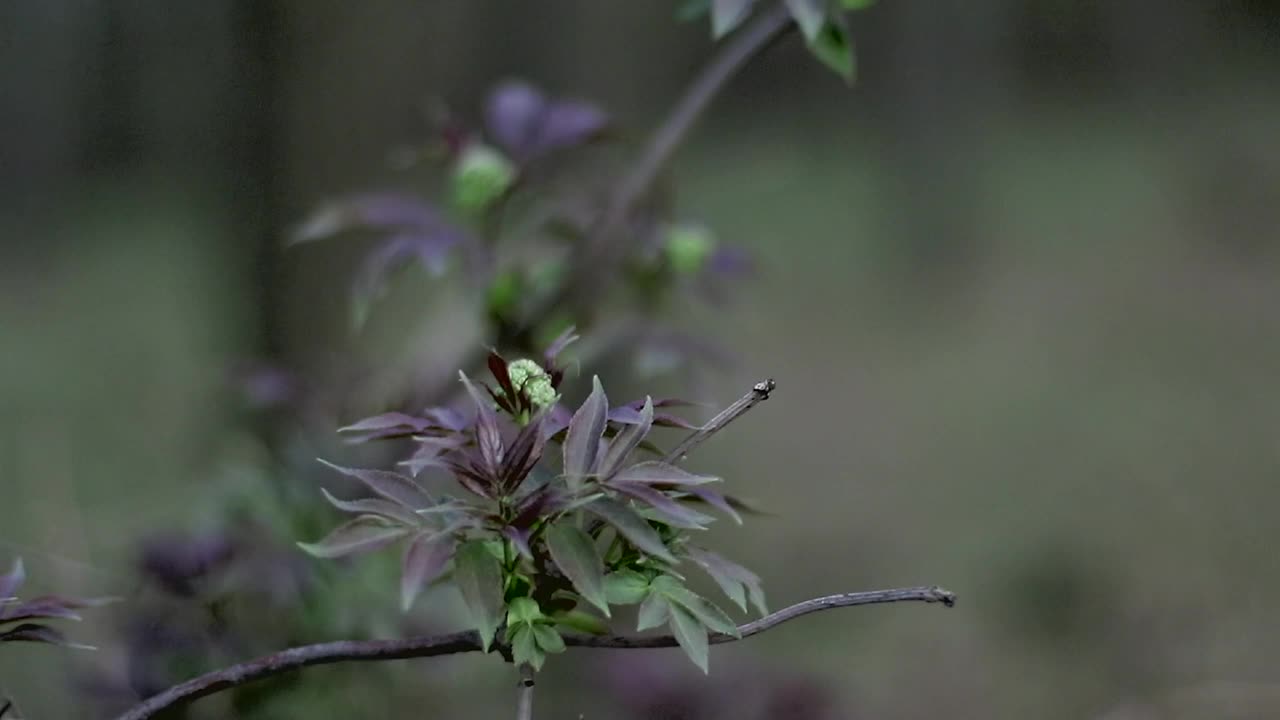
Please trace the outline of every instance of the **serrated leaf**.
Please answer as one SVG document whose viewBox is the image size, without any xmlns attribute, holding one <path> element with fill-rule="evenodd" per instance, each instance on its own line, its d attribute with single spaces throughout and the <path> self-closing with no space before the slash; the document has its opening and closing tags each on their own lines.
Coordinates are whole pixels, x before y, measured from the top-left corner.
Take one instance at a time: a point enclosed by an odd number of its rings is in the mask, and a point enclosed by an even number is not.
<svg viewBox="0 0 1280 720">
<path fill-rule="evenodd" d="M 419 533 L 406 547 L 402 560 L 401 583 L 401 610 L 407 612 L 422 589 L 441 576 L 452 557 L 455 543 L 452 537 L 446 535 Z"/>
<path fill-rule="evenodd" d="M 599 517 L 614 528 L 635 547 L 645 553 L 672 564 L 677 564 L 676 559 L 647 520 L 625 504 L 608 498 L 600 498 L 584 507 L 585 509 Z"/>
<path fill-rule="evenodd" d="M 462 594 L 474 627 L 480 635 L 483 650 L 487 653 L 496 631 L 504 617 L 503 588 L 502 570 L 499 561 L 489 550 L 485 541 L 471 540 L 459 546 L 454 559 L 454 580 Z"/>
<path fill-rule="evenodd" d="M 499 477 L 503 459 L 503 446 L 500 429 L 497 422 L 497 417 L 489 399 L 478 390 L 465 373 L 460 371 L 458 376 L 478 409 L 475 430 L 477 443 L 486 474 L 491 478 Z"/>
<path fill-rule="evenodd" d="M 581 488 L 585 478 L 595 471 L 601 438 L 604 432 L 607 420 L 608 405 L 607 398 L 599 379 L 597 375 L 593 379 L 593 390 L 571 419 L 563 445 L 563 469 L 569 488 L 575 492 Z"/>
<path fill-rule="evenodd" d="M 358 479 L 374 492 L 388 499 L 399 503 L 412 510 L 416 510 L 432 506 L 435 502 L 429 493 L 414 481 L 406 476 L 393 472 L 380 470 L 347 468 L 319 459 L 321 463 L 345 475 Z"/>
<path fill-rule="evenodd" d="M 665 597 L 657 593 L 649 593 L 640 606 L 638 613 L 637 631 L 644 631 L 661 625 L 668 621 L 669 613 L 669 604 Z"/>
<path fill-rule="evenodd" d="M 552 616 L 553 621 L 558 625 L 577 631 L 593 635 L 604 635 L 609 633 L 609 626 L 601 619 L 591 614 L 578 610 L 565 611 Z"/>
<path fill-rule="evenodd" d="M 370 552 L 383 547 L 409 534 L 412 529 L 399 525 L 390 525 L 386 519 L 372 515 L 363 515 L 352 519 L 334 529 L 323 539 L 315 543 L 297 542 L 300 548 L 315 557 L 329 559 Z"/>
<path fill-rule="evenodd" d="M 768 614 L 760 579 L 756 574 L 744 567 L 726 559 L 716 553 L 697 547 L 689 547 L 685 549 L 689 558 L 704 569 L 712 578 L 726 595 L 745 612 L 748 598 L 762 616 Z"/>
<path fill-rule="evenodd" d="M 613 440 L 599 466 L 599 476 L 602 480 L 607 479 L 619 471 L 635 449 L 645 438 L 651 429 L 654 413 L 652 398 L 646 397 L 645 403 L 640 410 L 636 423 L 628 425 L 620 431 Z"/>
<path fill-rule="evenodd" d="M 612 478 L 619 481 L 641 483 L 653 485 L 692 486 L 721 482 L 719 477 L 693 474 L 679 467 L 663 461 L 645 461 L 623 468 Z"/>
<path fill-rule="evenodd" d="M 789 12 L 799 27 L 806 40 L 812 41 L 821 29 L 827 14 L 827 0 L 784 0 Z"/>
<path fill-rule="evenodd" d="M 623 605 L 635 604 L 643 601 L 649 592 L 649 580 L 643 575 L 630 569 L 623 569 L 608 574 L 604 578 L 605 595 L 610 604 Z"/>
<path fill-rule="evenodd" d="M 541 650 L 547 653 L 558 653 L 563 652 L 566 648 L 565 644 L 561 636 L 552 626 L 545 624 L 536 624 L 531 627 L 538 646 Z"/>
<path fill-rule="evenodd" d="M 705 598 L 689 590 L 671 575 L 662 575 L 654 579 L 651 585 L 652 592 L 660 593 L 672 603 L 679 606 L 692 613 L 705 626 L 715 632 L 741 638 L 741 633 L 737 626 L 725 612 Z"/>
<path fill-rule="evenodd" d="M 528 625 L 520 625 L 510 632 L 510 638 L 513 660 L 517 665 L 528 664 L 536 670 L 540 670 L 545 660 L 545 655 L 538 646 L 532 628 Z"/>
<path fill-rule="evenodd" d="M 532 623 L 543 618 L 544 616 L 537 602 L 531 598 L 525 597 L 512 598 L 508 605 L 507 620 L 508 626 Z"/>
<path fill-rule="evenodd" d="M 347 501 L 336 498 L 322 487 L 322 495 L 337 509 L 357 514 L 370 514 L 383 517 L 411 527 L 420 527 L 422 523 L 422 517 L 414 511 L 407 508 L 402 504 L 380 499 L 370 498 Z"/>
<path fill-rule="evenodd" d="M 592 538 L 569 521 L 561 521 L 549 528 L 546 534 L 546 544 L 553 560 L 583 598 L 601 610 L 606 617 L 610 616 L 608 602 L 605 595 L 602 562 Z"/>
<path fill-rule="evenodd" d="M 704 673 L 708 672 L 709 659 L 708 654 L 708 639 L 706 629 L 702 623 L 689 611 L 679 605 L 669 605 L 669 625 L 678 643 L 688 656 Z"/>
<path fill-rule="evenodd" d="M 645 484 L 613 481 L 608 486 L 638 501 L 661 521 L 676 527 L 700 530 L 705 529 L 706 525 L 714 521 L 712 517 L 696 511 L 682 504 L 661 491 Z"/>
<path fill-rule="evenodd" d="M 811 53 L 820 61 L 838 74 L 848 83 L 852 83 L 855 77 L 856 67 L 852 41 L 842 19 L 837 17 L 828 20 L 808 43 Z"/>
<path fill-rule="evenodd" d="M 711 12 L 712 34 L 714 38 L 719 39 L 733 30 L 747 18 L 755 0 L 711 0 Z"/>
</svg>

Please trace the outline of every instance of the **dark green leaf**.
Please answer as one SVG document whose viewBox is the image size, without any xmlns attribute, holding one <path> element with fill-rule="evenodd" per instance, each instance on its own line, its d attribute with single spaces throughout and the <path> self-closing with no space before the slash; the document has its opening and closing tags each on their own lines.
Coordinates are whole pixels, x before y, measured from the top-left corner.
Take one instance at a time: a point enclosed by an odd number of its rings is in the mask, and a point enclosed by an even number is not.
<svg viewBox="0 0 1280 720">
<path fill-rule="evenodd" d="M 431 496 L 413 480 L 401 474 L 382 470 L 345 468 L 321 459 L 321 463 L 345 475 L 358 479 L 376 493 L 414 510 L 430 507 L 435 504 Z"/>
<path fill-rule="evenodd" d="M 322 493 L 329 502 L 335 507 L 346 512 L 377 515 L 410 527 L 419 527 L 423 524 L 421 516 L 399 503 L 377 498 L 370 498 L 347 501 L 338 499 L 322 488 Z"/>
<path fill-rule="evenodd" d="M 820 30 L 827 15 L 827 0 L 784 0 L 792 17 L 800 28 L 806 40 L 812 42 Z"/>
<path fill-rule="evenodd" d="M 582 597 L 602 611 L 607 618 L 610 614 L 604 588 L 602 563 L 593 539 L 567 519 L 552 526 L 546 533 L 546 542 L 552 558 Z"/>
<path fill-rule="evenodd" d="M 421 589 L 435 580 L 442 574 L 452 556 L 455 545 L 453 538 L 447 535 L 424 533 L 418 533 L 407 545 L 402 560 L 401 585 L 401 596 L 402 610 L 408 612 Z"/>
<path fill-rule="evenodd" d="M 622 569 L 609 574 L 604 577 L 604 585 L 606 597 L 609 603 L 619 605 L 628 605 L 641 602 L 649 593 L 649 580 L 643 575 L 630 569 Z"/>
<path fill-rule="evenodd" d="M 689 657 L 704 673 L 708 673 L 708 639 L 706 629 L 700 621 L 690 612 L 681 606 L 672 604 L 669 608 L 670 620 L 669 625 L 676 640 Z"/>
<path fill-rule="evenodd" d="M 411 530 L 403 526 L 390 524 L 386 519 L 372 515 L 364 515 L 355 518 L 339 526 L 317 543 L 296 543 L 300 548 L 313 556 L 321 558 L 334 558 L 373 551 L 389 544 L 409 534 Z"/>
<path fill-rule="evenodd" d="M 654 413 L 652 399 L 647 396 L 645 402 L 640 411 L 636 423 L 628 425 L 621 430 L 613 440 L 599 466 L 599 477 L 603 480 L 609 478 L 619 471 L 634 450 L 647 435 L 651 429 Z"/>
<path fill-rule="evenodd" d="M 666 622 L 669 616 L 669 604 L 665 597 L 657 593 L 650 593 L 640 605 L 638 617 L 637 631 L 643 631 L 661 625 Z"/>
<path fill-rule="evenodd" d="M 559 633 L 552 626 L 544 624 L 532 625 L 532 630 L 539 648 L 546 653 L 559 653 L 565 651 L 565 644 Z"/>
<path fill-rule="evenodd" d="M 635 547 L 643 552 L 672 564 L 677 564 L 676 560 L 657 533 L 642 516 L 626 505 L 609 498 L 600 498 L 586 506 L 587 510 L 607 522 Z"/>
<path fill-rule="evenodd" d="M 856 67 L 852 41 L 842 20 L 837 17 L 828 20 L 813 39 L 809 41 L 808 47 L 814 56 L 838 74 L 848 83 L 852 83 L 855 76 Z"/>
<path fill-rule="evenodd" d="M 711 0 L 711 17 L 713 37 L 719 39 L 733 30 L 745 20 L 756 0 Z"/>
<path fill-rule="evenodd" d="M 508 626 L 513 626 L 532 623 L 543 618 L 543 614 L 537 602 L 531 598 L 525 597 L 519 597 L 511 600 L 508 606 L 507 619 Z"/>
<path fill-rule="evenodd" d="M 598 377 L 593 377 L 593 389 L 591 393 L 571 419 L 563 445 L 563 470 L 570 489 L 576 491 L 580 488 L 586 477 L 594 473 L 596 467 L 600 441 L 606 426 L 608 407 L 607 398 Z"/>
<path fill-rule="evenodd" d="M 462 594 L 472 620 L 473 625 L 480 635 L 483 649 L 487 652 L 496 630 L 503 620 L 504 614 L 502 569 L 498 559 L 489 551 L 484 541 L 473 540 L 464 543 L 459 547 L 455 555 L 454 579 Z"/>
</svg>

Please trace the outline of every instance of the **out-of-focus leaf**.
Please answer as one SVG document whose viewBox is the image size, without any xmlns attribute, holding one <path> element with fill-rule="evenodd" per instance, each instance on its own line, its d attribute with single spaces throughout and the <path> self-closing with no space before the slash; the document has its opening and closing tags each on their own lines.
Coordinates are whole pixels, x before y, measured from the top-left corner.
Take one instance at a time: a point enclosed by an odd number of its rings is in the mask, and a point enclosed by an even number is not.
<svg viewBox="0 0 1280 720">
<path fill-rule="evenodd" d="M 575 414 L 570 422 L 563 447 L 563 470 L 570 489 L 576 492 L 582 485 L 586 477 L 592 474 L 596 467 L 600 441 L 606 426 L 608 405 L 606 395 L 598 377 L 593 377 L 593 390 Z"/>
<path fill-rule="evenodd" d="M 704 487 L 685 488 L 695 498 L 712 506 L 720 510 L 730 517 L 737 524 L 741 525 L 743 523 L 741 516 L 723 495 Z"/>
<path fill-rule="evenodd" d="M 613 479 L 617 481 L 649 485 L 670 486 L 694 486 L 718 482 L 722 479 L 714 476 L 698 475 L 689 472 L 679 467 L 663 461 L 645 461 L 625 468 L 614 475 Z"/>
<path fill-rule="evenodd" d="M 608 602 L 605 595 L 602 563 L 597 549 L 591 537 L 567 520 L 563 520 L 553 525 L 546 533 L 546 544 L 553 560 L 583 598 L 601 610 L 606 617 L 610 616 Z"/>
<path fill-rule="evenodd" d="M 444 571 L 453 554 L 455 543 L 452 536 L 420 532 L 407 545 L 402 560 L 401 583 L 401 601 L 402 611 L 408 611 L 423 588 L 438 578 Z"/>
<path fill-rule="evenodd" d="M 375 498 L 370 498 L 347 501 L 336 498 L 326 490 L 322 488 L 322 495 L 337 509 L 352 513 L 377 515 L 397 522 L 412 528 L 422 526 L 422 517 L 402 504 Z"/>
<path fill-rule="evenodd" d="M 25 623 L 4 631 L 0 631 L 0 642 L 31 642 L 51 644 L 70 648 L 92 650 L 97 650 L 95 646 L 70 642 L 63 633 L 49 626 L 31 623 Z"/>
<path fill-rule="evenodd" d="M 452 175 L 452 195 L 454 207 L 468 213 L 479 214 L 489 209 L 509 191 L 517 180 L 518 172 L 510 160 L 499 150 L 481 142 L 469 142 L 457 157 Z"/>
<path fill-rule="evenodd" d="M 847 10 L 860 10 L 865 9 L 875 4 L 876 0 L 840 0 L 841 8 Z"/>
<path fill-rule="evenodd" d="M 714 521 L 713 517 L 698 512 L 684 505 L 662 492 L 648 485 L 634 482 L 612 481 L 610 487 L 638 501 L 654 513 L 662 521 L 674 526 L 689 529 L 704 529 L 709 524 Z"/>
<path fill-rule="evenodd" d="M 820 30 L 827 14 L 827 0 L 784 0 L 792 17 L 800 28 L 806 40 L 812 41 Z"/>
<path fill-rule="evenodd" d="M 628 605 L 642 602 L 649 592 L 649 580 L 643 575 L 630 569 L 623 569 L 610 573 L 604 577 L 604 585 L 606 597 L 609 603 L 619 605 Z"/>
<path fill-rule="evenodd" d="M 544 353 L 544 358 L 545 362 L 548 367 L 556 367 L 559 355 L 570 345 L 580 339 L 574 326 L 569 326 L 558 336 L 550 343 Z"/>
<path fill-rule="evenodd" d="M 678 22 L 689 22 L 700 18 L 709 12 L 712 0 L 686 0 L 678 6 L 675 12 L 675 17 Z"/>
<path fill-rule="evenodd" d="M 565 649 L 565 644 L 562 638 L 555 628 L 550 625 L 544 624 L 534 624 L 532 628 L 538 647 L 546 653 L 562 653 Z"/>
<path fill-rule="evenodd" d="M 502 568 L 498 560 L 487 548 L 485 542 L 473 539 L 460 545 L 455 554 L 454 565 L 454 579 L 462 594 L 474 626 L 480 635 L 483 649 L 487 653 L 497 629 L 504 617 Z"/>
<path fill-rule="evenodd" d="M 50 619 L 65 619 L 78 621 L 82 618 L 75 610 L 102 606 L 117 601 L 119 598 L 77 598 L 54 595 L 45 595 L 21 602 L 16 597 L 13 604 L 0 604 L 0 623 L 10 623 L 27 620 Z"/>
<path fill-rule="evenodd" d="M 352 424 L 338 429 L 338 433 L 356 433 L 375 434 L 375 437 L 385 437 L 387 432 L 397 435 L 408 435 L 421 432 L 431 427 L 433 423 L 428 419 L 414 416 L 399 412 L 390 412 L 363 419 Z"/>
<path fill-rule="evenodd" d="M 486 124 L 493 139 L 520 163 L 526 163 L 550 152 L 581 144 L 594 138 L 602 132 L 608 123 L 608 117 L 595 105 L 577 100 L 549 101 L 542 93 L 526 83 L 515 81 L 508 81 L 498 86 L 490 95 L 486 110 Z"/>
<path fill-rule="evenodd" d="M 620 469 L 640 442 L 646 437 L 651 428 L 654 411 L 651 399 L 647 398 L 640 412 L 640 416 L 637 423 L 626 427 L 616 436 L 600 464 L 599 473 L 600 479 L 607 479 Z"/>
<path fill-rule="evenodd" d="M 360 194 L 339 199 L 324 205 L 312 214 L 295 230 L 291 239 L 294 244 L 323 239 L 337 234 L 360 228 L 394 229 L 399 228 L 433 228 L 442 224 L 441 216 L 432 206 L 413 194 L 391 191 Z"/>
<path fill-rule="evenodd" d="M 678 643 L 688 656 L 704 673 L 708 673 L 708 641 L 706 629 L 696 616 L 682 606 L 673 604 L 669 606 L 670 627 Z"/>
<path fill-rule="evenodd" d="M 735 29 L 748 15 L 756 0 L 712 0 L 710 5 L 713 37 L 718 39 Z"/>
<path fill-rule="evenodd" d="M 855 58 L 852 41 L 842 18 L 837 16 L 828 19 L 821 27 L 815 36 L 809 41 L 808 46 L 812 54 L 824 64 L 841 76 L 848 83 L 852 83 L 855 77 L 856 69 Z"/>
<path fill-rule="evenodd" d="M 675 564 L 676 560 L 657 533 L 642 516 L 624 504 L 608 498 L 599 498 L 584 508 L 599 517 L 613 527 L 634 546 L 641 551 L 664 561 Z"/>
<path fill-rule="evenodd" d="M 399 503 L 412 510 L 416 510 L 433 506 L 435 502 L 429 493 L 414 481 L 406 476 L 394 472 L 372 469 L 356 469 L 343 467 L 320 459 L 321 463 L 345 475 L 358 479 L 374 492 L 388 499 Z"/>
<path fill-rule="evenodd" d="M 364 515 L 352 519 L 339 526 L 317 543 L 297 542 L 298 546 L 309 554 L 321 558 L 334 558 L 374 551 L 410 534 L 411 529 L 400 525 L 392 525 L 384 518 L 372 515 Z"/>
<path fill-rule="evenodd" d="M 557 613 L 551 617 L 557 625 L 576 631 L 594 635 L 604 635 L 609 633 L 609 627 L 607 623 L 595 616 L 580 610 L 570 610 L 565 612 Z"/>
<path fill-rule="evenodd" d="M 647 595 L 641 604 L 638 613 L 637 631 L 644 631 L 664 624 L 669 619 L 669 603 L 661 594 L 653 593 Z"/>
<path fill-rule="evenodd" d="M 0 576 L 0 598 L 8 598 L 16 595 L 18 590 L 22 585 L 26 577 L 25 568 L 21 558 L 16 558 L 9 572 Z"/>
<path fill-rule="evenodd" d="M 544 115 L 541 126 L 535 140 L 533 155 L 537 156 L 560 149 L 576 146 L 595 138 L 604 130 L 608 123 L 608 116 L 592 103 L 576 100 L 566 100 L 553 103 Z"/>
<path fill-rule="evenodd" d="M 674 604 L 680 606 L 697 617 L 700 622 L 712 631 L 735 637 L 742 637 L 738 627 L 719 607 L 705 598 L 689 590 L 678 580 L 670 575 L 660 575 L 651 583 L 651 591 L 661 594 Z"/>
</svg>

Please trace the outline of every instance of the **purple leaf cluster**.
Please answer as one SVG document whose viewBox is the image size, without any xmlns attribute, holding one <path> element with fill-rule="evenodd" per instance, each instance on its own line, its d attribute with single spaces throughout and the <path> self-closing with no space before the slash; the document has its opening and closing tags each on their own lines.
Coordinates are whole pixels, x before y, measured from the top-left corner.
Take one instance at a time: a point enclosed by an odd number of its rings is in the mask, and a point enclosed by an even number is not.
<svg viewBox="0 0 1280 720">
<path fill-rule="evenodd" d="M 70 641 L 62 631 L 48 624 L 49 621 L 80 621 L 79 610 L 99 606 L 111 602 L 112 598 L 97 598 L 93 599 L 48 595 L 22 600 L 17 595 L 26 578 L 23 562 L 18 557 L 9 572 L 0 576 L 0 642 L 28 642 L 43 643 L 75 648 L 89 649 L 93 647 Z"/>
<path fill-rule="evenodd" d="M 370 497 L 342 500 L 322 491 L 332 505 L 352 517 L 315 543 L 298 543 L 307 553 L 324 558 L 348 557 L 401 544 L 401 600 L 406 611 L 424 587 L 448 577 L 463 595 L 484 645 L 500 641 L 518 661 L 540 668 L 547 654 L 562 650 L 561 630 L 602 630 L 613 605 L 640 604 L 640 630 L 666 623 L 698 667 L 707 668 L 708 633 L 738 634 L 737 626 L 716 604 L 688 589 L 678 567 L 688 562 L 708 573 L 737 607 L 766 612 L 759 578 L 746 569 L 690 542 L 716 519 L 707 510 L 718 510 L 740 524 L 737 503 L 719 491 L 720 478 L 687 470 L 668 461 L 650 435 L 655 427 L 691 428 L 687 421 L 657 409 L 679 406 L 682 401 L 643 399 L 612 407 L 601 382 L 593 377 L 591 394 L 573 411 L 560 403 L 559 391 L 565 375 L 555 359 L 574 336 L 570 330 L 539 361 L 506 359 L 494 352 L 488 357 L 488 382 L 460 374 L 469 409 L 431 408 L 418 415 L 389 413 L 360 421 L 342 430 L 361 441 L 407 437 L 415 446 L 398 471 L 327 466 L 363 484 Z"/>
</svg>

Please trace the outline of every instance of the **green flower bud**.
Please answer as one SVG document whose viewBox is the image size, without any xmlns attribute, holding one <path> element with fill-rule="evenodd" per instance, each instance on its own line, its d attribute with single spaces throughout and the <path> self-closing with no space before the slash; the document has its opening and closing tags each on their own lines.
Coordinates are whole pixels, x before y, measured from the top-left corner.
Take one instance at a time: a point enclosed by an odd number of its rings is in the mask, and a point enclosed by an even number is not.
<svg viewBox="0 0 1280 720">
<path fill-rule="evenodd" d="M 486 209 L 509 189 L 515 180 L 517 172 L 514 166 L 501 152 L 487 145 L 472 142 L 463 150 L 454 168 L 453 177 L 453 198 L 456 206 L 467 212 L 481 212 Z"/>
<path fill-rule="evenodd" d="M 538 363 L 529 359 L 518 359 L 509 363 L 507 370 L 513 387 L 519 392 L 524 394 L 535 408 L 543 408 L 553 404 L 558 400 L 558 395 L 552 385 L 550 376 L 546 372 Z"/>
<path fill-rule="evenodd" d="M 669 228 L 666 240 L 665 251 L 668 262 L 677 273 L 689 275 L 699 272 L 715 249 L 716 241 L 713 235 L 703 227 L 692 225 L 674 225 Z"/>
</svg>

